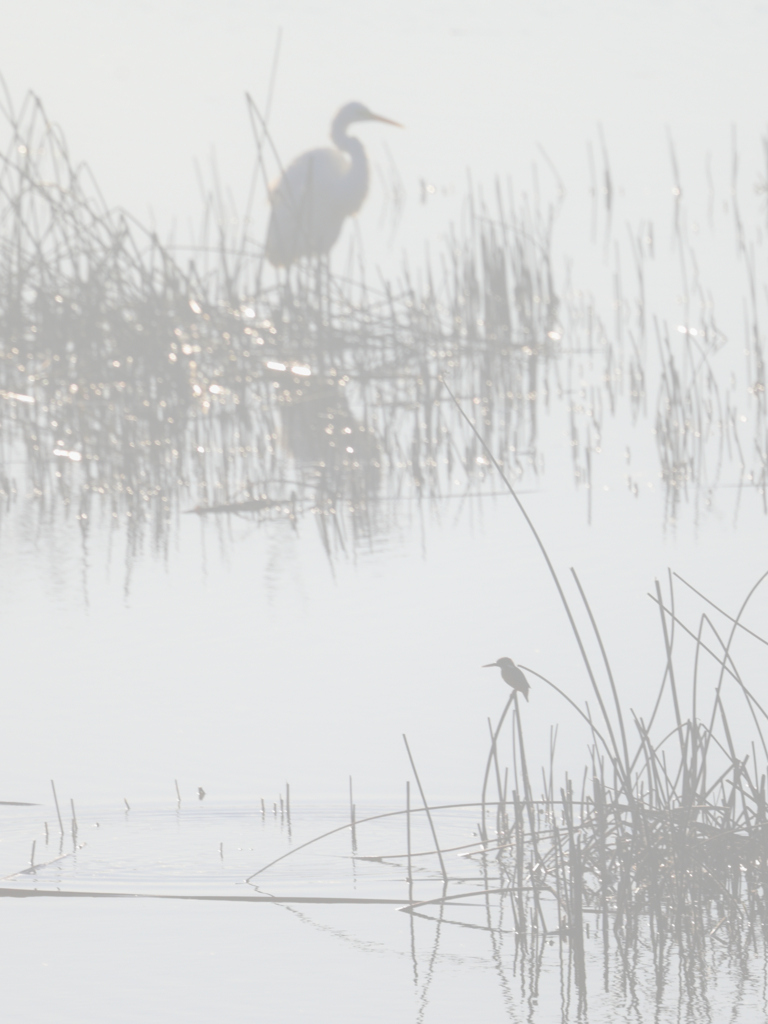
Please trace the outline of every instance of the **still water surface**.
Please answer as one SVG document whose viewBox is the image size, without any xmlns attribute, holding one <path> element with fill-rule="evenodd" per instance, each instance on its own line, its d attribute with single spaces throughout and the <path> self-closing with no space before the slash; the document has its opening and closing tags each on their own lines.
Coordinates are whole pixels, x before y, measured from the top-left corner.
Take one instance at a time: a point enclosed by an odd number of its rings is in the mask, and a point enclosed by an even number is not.
<svg viewBox="0 0 768 1024">
<path fill-rule="evenodd" d="M 110 1020 L 205 1021 L 225 1013 L 294 1020 L 467 1019 L 554 1021 L 663 1020 L 717 1020 L 726 1000 L 736 1007 L 731 1020 L 762 1020 L 766 1009 L 764 943 L 740 951 L 715 943 L 704 960 L 688 954 L 681 962 L 673 948 L 654 969 L 653 934 L 641 934 L 630 964 L 619 952 L 616 935 L 602 935 L 600 915 L 594 915 L 587 951 L 588 990 L 580 995 L 573 985 L 573 964 L 567 936 L 530 936 L 522 945 L 515 940 L 511 907 L 496 895 L 482 895 L 495 882 L 493 865 L 477 874 L 480 863 L 446 852 L 451 871 L 464 877 L 451 885 L 448 902 L 438 906 L 427 901 L 446 895 L 433 856 L 419 860 L 409 894 L 403 814 L 358 823 L 352 839 L 348 807 L 328 804 L 294 807 L 292 815 L 260 811 L 258 804 L 204 802 L 79 808 L 77 833 L 38 846 L 35 869 L 3 879 L 3 895 L 29 894 L 4 900 L 2 980 L 6 1010 L 12 1020 L 98 1019 L 108 1005 Z M 40 809 L 3 808 L 2 865 L 22 856 L 23 840 L 35 832 Z M 472 826 L 477 807 L 434 812 L 446 848 L 477 841 Z M 425 821 L 413 819 L 413 852 L 431 848 Z M 245 885 L 242 876 L 293 849 L 297 852 Z M 331 829 L 341 830 L 302 851 L 300 845 Z M 365 807 L 365 815 L 388 814 L 384 804 Z M 411 914 L 401 909 L 417 901 Z"/>
</svg>

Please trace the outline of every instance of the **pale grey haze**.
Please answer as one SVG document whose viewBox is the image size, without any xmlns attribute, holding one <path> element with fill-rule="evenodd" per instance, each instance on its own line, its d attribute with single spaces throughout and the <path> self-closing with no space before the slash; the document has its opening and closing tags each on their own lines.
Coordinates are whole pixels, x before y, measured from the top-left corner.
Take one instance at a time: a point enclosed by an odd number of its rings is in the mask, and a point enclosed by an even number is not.
<svg viewBox="0 0 768 1024">
<path fill-rule="evenodd" d="M 2 162 L 0 174 L 0 611 L 5 711 L 0 722 L 1 989 L 9 1021 L 393 1021 L 586 1021 L 762 1019 L 762 945 L 744 922 L 761 919 L 764 814 L 767 589 L 755 585 L 768 568 L 766 367 L 768 172 L 765 53 L 768 2 L 541 2 L 244 2 L 1 2 Z M 695 839 L 724 869 L 719 889 L 672 862 Z M 676 917 L 663 879 L 695 878 Z M 729 967 L 701 937 L 714 931 L 736 951 Z M 684 941 L 659 925 L 691 915 Z M 703 980 L 716 974 L 720 989 L 708 1004 Z"/>
</svg>

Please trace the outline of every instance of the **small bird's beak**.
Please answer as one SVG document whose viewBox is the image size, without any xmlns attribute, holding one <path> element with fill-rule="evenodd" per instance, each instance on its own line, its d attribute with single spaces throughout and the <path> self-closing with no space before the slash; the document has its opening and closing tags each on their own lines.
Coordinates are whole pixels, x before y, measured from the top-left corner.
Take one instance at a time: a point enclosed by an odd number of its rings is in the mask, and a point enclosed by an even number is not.
<svg viewBox="0 0 768 1024">
<path fill-rule="evenodd" d="M 480 666 L 483 667 L 497 667 L 497 664 L 495 663 L 491 663 L 486 665 Z"/>
<path fill-rule="evenodd" d="M 374 120 L 397 127 L 404 128 L 404 126 L 400 123 L 395 121 L 376 114 L 370 113 L 370 119 Z"/>
</svg>

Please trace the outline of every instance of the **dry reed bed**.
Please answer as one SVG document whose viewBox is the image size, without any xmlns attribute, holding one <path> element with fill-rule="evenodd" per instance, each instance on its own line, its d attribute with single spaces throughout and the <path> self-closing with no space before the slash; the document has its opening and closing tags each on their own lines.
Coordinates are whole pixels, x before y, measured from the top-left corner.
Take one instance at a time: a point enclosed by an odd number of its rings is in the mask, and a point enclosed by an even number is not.
<svg viewBox="0 0 768 1024">
<path fill-rule="evenodd" d="M 742 936 L 768 927 L 768 833 L 766 829 L 766 727 L 768 712 L 741 674 L 735 659 L 737 640 L 745 637 L 762 648 L 768 641 L 741 622 L 752 598 L 768 577 L 764 571 L 733 617 L 683 581 L 705 606 L 693 627 L 677 615 L 673 573 L 666 598 L 657 580 L 653 597 L 659 610 L 666 669 L 647 719 L 624 706 L 602 636 L 576 572 L 570 571 L 600 659 L 595 665 L 571 603 L 539 535 L 513 487 L 489 452 L 491 460 L 518 507 L 540 552 L 569 624 L 596 703 L 581 708 L 555 684 L 542 678 L 588 726 L 593 740 L 578 795 L 568 775 L 559 787 L 553 774 L 554 735 L 549 774 L 543 771 L 543 791 L 537 800 L 527 765 L 521 716 L 514 691 L 494 731 L 482 789 L 484 804 L 490 777 L 495 778 L 497 791 L 494 847 L 520 935 L 529 927 L 547 929 L 541 896 L 554 897 L 559 923 L 567 928 L 574 946 L 577 970 L 583 971 L 584 910 L 611 914 L 615 932 L 637 936 L 638 919 L 645 919 L 663 946 L 670 936 L 677 944 L 700 943 L 718 932 Z M 498 740 L 505 718 L 513 705 L 511 772 L 501 773 Z M 680 637 L 694 646 L 681 671 Z M 489 844 L 483 811 L 480 829 L 486 858 Z M 725 630 L 714 622 L 717 617 L 725 619 Z"/>
<path fill-rule="evenodd" d="M 652 598 L 658 606 L 664 669 L 656 694 L 651 693 L 646 714 L 627 707 L 587 597 L 574 570 L 571 577 L 590 636 L 577 623 L 577 613 L 521 500 L 474 424 L 468 424 L 516 504 L 545 563 L 568 623 L 593 698 L 581 706 L 556 684 L 529 667 L 524 670 L 557 693 L 564 705 L 563 725 L 571 730 L 586 726 L 590 738 L 583 772 L 559 776 L 555 769 L 556 726 L 551 729 L 549 764 L 532 771 L 526 754 L 526 728 L 542 729 L 532 708 L 530 725 L 513 690 L 495 727 L 489 722 L 490 743 L 478 804 L 430 805 L 409 742 L 403 739 L 420 800 L 413 801 L 408 783 L 405 809 L 358 822 L 350 788 L 350 822 L 294 848 L 253 873 L 246 881 L 258 887 L 277 863 L 349 827 L 354 856 L 405 868 L 408 892 L 402 908 L 412 915 L 500 934 L 512 931 L 517 946 L 542 952 L 542 942 L 553 935 L 568 943 L 568 959 L 578 991 L 586 991 L 587 945 L 592 927 L 602 939 L 606 964 L 611 943 L 627 965 L 635 962 L 641 948 L 651 953 L 658 980 L 666 975 L 671 954 L 678 956 L 701 987 L 713 942 L 741 957 L 751 948 L 762 949 L 768 926 L 768 826 L 766 794 L 768 712 L 737 664 L 736 651 L 748 642 L 751 668 L 768 641 L 744 622 L 752 600 L 768 579 L 768 570 L 755 583 L 733 616 L 671 571 L 666 595 L 657 580 Z M 407 851 L 396 855 L 374 850 L 363 857 L 356 852 L 358 831 L 369 821 L 404 816 Z M 441 813 L 477 810 L 476 840 L 449 846 L 439 840 Z M 416 871 L 423 882 L 426 858 L 431 862 L 431 878 L 442 883 L 441 895 L 419 900 L 413 891 Z M 699 602 L 698 621 L 688 622 L 679 611 L 681 587 Z M 415 815 L 421 819 L 421 840 L 431 836 L 431 849 L 416 849 L 413 840 Z M 480 897 L 486 919 L 459 919 L 463 908 L 477 908 Z"/>
<path fill-rule="evenodd" d="M 655 586 L 667 667 L 646 719 L 624 705 L 584 593 L 574 577 L 603 660 L 598 668 L 584 655 L 584 666 L 594 689 L 594 702 L 579 706 L 550 681 L 527 668 L 541 683 L 554 687 L 567 704 L 564 725 L 579 716 L 593 735 L 587 762 L 577 780 L 567 773 L 558 783 L 553 765 L 557 728 L 552 730 L 550 762 L 537 779 L 526 761 L 525 728 L 541 728 L 533 715 L 528 727 L 516 694 L 512 694 L 493 730 L 482 788 L 478 844 L 464 854 L 477 864 L 479 892 L 486 899 L 488 931 L 500 931 L 506 916 L 517 946 L 540 958 L 547 935 L 568 941 L 568 978 L 585 995 L 592 934 L 600 939 L 607 972 L 611 946 L 631 977 L 640 959 L 651 958 L 659 994 L 668 983 L 671 957 L 679 958 L 688 999 L 705 994 L 713 945 L 728 952 L 732 967 L 763 949 L 768 925 L 768 820 L 766 816 L 766 711 L 740 674 L 734 652 L 739 635 L 764 648 L 768 642 L 741 623 L 750 601 L 768 573 L 760 579 L 732 618 L 700 594 L 704 608 L 697 623 L 686 623 L 675 611 L 675 584 L 690 585 L 670 574 L 668 595 Z M 443 897 L 428 902 L 439 907 L 439 919 L 471 895 L 446 870 L 449 855 L 439 858 L 445 883 Z M 574 625 L 576 643 L 584 654 L 584 641 Z M 407 908 L 422 914 L 428 907 L 413 903 Z M 726 631 L 716 628 L 715 617 L 724 618 Z"/>
<path fill-rule="evenodd" d="M 175 516 L 185 508 L 292 519 L 314 514 L 328 550 L 368 543 L 392 523 L 392 499 L 442 495 L 459 484 L 469 492 L 487 487 L 489 463 L 474 434 L 463 427 L 440 383 L 444 376 L 474 410 L 474 419 L 505 472 L 517 480 L 541 470 L 539 418 L 561 407 L 570 422 L 574 480 L 589 488 L 610 417 L 639 421 L 654 404 L 655 441 L 671 519 L 683 494 L 706 499 L 733 466 L 740 484 L 765 490 L 767 463 L 763 343 L 758 326 L 759 289 L 755 289 L 750 326 L 750 410 L 742 418 L 740 393 L 720 382 L 712 364 L 724 342 L 709 310 L 700 329 L 672 339 L 663 319 L 653 319 L 658 359 L 652 357 L 643 281 L 653 252 L 642 232 L 632 241 L 639 292 L 630 301 L 617 284 L 615 325 L 606 327 L 588 296 L 557 280 L 552 243 L 558 204 L 496 190 L 491 198 L 470 197 L 465 227 L 452 233 L 435 267 L 372 287 L 362 266 L 351 276 L 332 275 L 324 265 L 298 268 L 268 287 L 249 217 L 232 218 L 217 188 L 209 192 L 198 243 L 185 260 L 127 214 L 106 206 L 86 168 L 72 162 L 60 130 L 51 125 L 39 100 L 30 94 L 17 111 L 6 94 L 2 112 L 9 143 L 0 164 L 0 485 L 7 509 L 23 494 L 51 515 L 62 507 L 77 515 L 84 531 L 98 515 L 126 528 L 131 548 L 147 538 L 164 548 Z M 682 218 L 675 216 L 676 243 L 683 254 L 690 248 Z M 739 220 L 741 253 L 748 267 L 749 245 Z M 688 307 L 705 297 L 699 284 L 686 299 Z M 629 466 L 628 487 L 638 490 Z"/>
<path fill-rule="evenodd" d="M 552 728 L 550 763 L 533 771 L 526 755 L 526 732 L 542 728 L 534 707 L 520 704 L 513 692 L 493 728 L 477 803 L 433 806 L 425 794 L 409 741 L 404 741 L 414 780 L 402 810 L 358 820 L 350 791 L 350 822 L 294 847 L 250 876 L 247 883 L 273 891 L 275 864 L 349 829 L 354 859 L 387 865 L 406 875 L 401 910 L 435 925 L 432 960 L 437 956 L 443 927 L 487 931 L 504 991 L 512 977 L 526 978 L 533 993 L 541 981 L 549 944 L 559 943 L 562 993 L 586 1010 L 587 989 L 634 992 L 639 982 L 659 1002 L 676 985 L 681 1006 L 704 1002 L 714 979 L 730 974 L 745 983 L 763 954 L 768 923 L 768 820 L 766 816 L 766 712 L 738 669 L 735 649 L 745 641 L 763 652 L 768 642 L 744 624 L 751 600 L 768 578 L 765 572 L 732 616 L 671 572 L 666 593 L 655 586 L 665 664 L 657 692 L 649 694 L 647 718 L 627 707 L 584 593 L 574 573 L 574 582 L 600 656 L 598 665 L 586 653 L 587 641 L 575 623 L 574 610 L 563 600 L 595 699 L 581 705 L 533 669 L 538 691 L 550 685 L 563 700 L 562 727 L 572 729 L 585 723 L 591 736 L 583 772 L 559 776 L 554 766 L 557 728 Z M 405 839 L 398 853 L 373 848 L 366 827 L 384 818 L 404 820 Z M 440 842 L 441 831 L 459 815 L 477 814 L 475 838 Z M 687 621 L 678 611 L 681 588 L 700 600 L 699 621 Z M 415 975 L 420 967 L 413 951 Z"/>
</svg>

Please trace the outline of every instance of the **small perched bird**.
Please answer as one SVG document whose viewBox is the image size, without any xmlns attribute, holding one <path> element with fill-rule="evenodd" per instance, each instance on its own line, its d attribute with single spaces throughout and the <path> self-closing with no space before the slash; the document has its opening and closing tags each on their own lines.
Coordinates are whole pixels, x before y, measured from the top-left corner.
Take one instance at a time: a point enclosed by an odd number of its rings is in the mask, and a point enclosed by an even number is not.
<svg viewBox="0 0 768 1024">
<path fill-rule="evenodd" d="M 374 121 L 401 127 L 398 123 L 374 113 L 359 102 L 352 102 L 341 108 L 332 122 L 331 135 L 335 148 L 320 148 L 308 151 L 298 157 L 286 168 L 278 182 L 271 189 L 272 209 L 265 246 L 266 257 L 274 266 L 287 266 L 303 257 L 326 255 L 337 241 L 345 218 L 358 212 L 368 192 L 369 172 L 367 156 L 360 140 L 347 134 L 348 127 L 355 122 Z"/>
<path fill-rule="evenodd" d="M 502 678 L 513 690 L 521 692 L 527 701 L 530 688 L 529 682 L 519 667 L 508 657 L 503 657 L 494 662 L 481 667 L 500 667 Z"/>
</svg>

